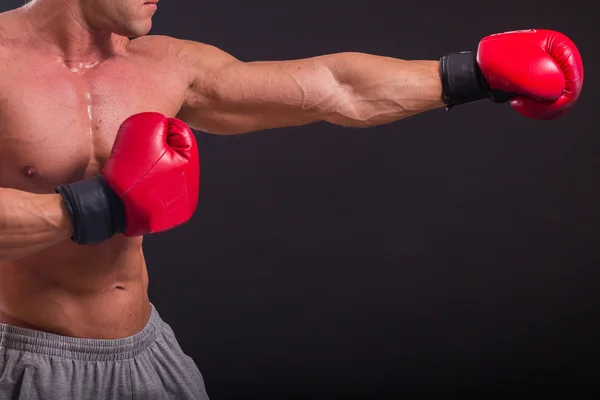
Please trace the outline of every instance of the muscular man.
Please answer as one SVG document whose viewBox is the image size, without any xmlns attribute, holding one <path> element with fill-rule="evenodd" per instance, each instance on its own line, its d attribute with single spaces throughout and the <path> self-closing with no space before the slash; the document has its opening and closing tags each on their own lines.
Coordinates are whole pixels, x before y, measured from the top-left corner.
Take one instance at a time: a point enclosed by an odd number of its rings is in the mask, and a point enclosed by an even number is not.
<svg viewBox="0 0 600 400">
<path fill-rule="evenodd" d="M 162 321 L 146 296 L 148 280 L 142 247 L 142 234 L 183 224 L 193 211 L 194 177 L 187 184 L 178 178 L 183 164 L 195 169 L 187 129 L 168 119 L 175 117 L 196 129 L 216 134 L 232 134 L 325 121 L 346 126 L 367 127 L 389 123 L 426 111 L 483 99 L 509 103 L 520 114 L 537 119 L 555 119 L 575 105 L 583 84 L 583 66 L 575 44 L 558 32 L 535 30 L 505 33 L 484 37 L 475 52 L 457 52 L 433 61 L 410 61 L 357 53 L 343 53 L 283 62 L 242 62 L 210 45 L 170 38 L 148 36 L 157 0 L 35 0 L 20 8 L 0 14 L 0 349 L 0 399 L 208 399 L 200 373 L 180 349 L 170 328 Z M 153 173 L 134 175 L 150 170 L 157 145 L 174 156 L 163 163 L 159 178 Z M 175 125 L 177 140 L 164 144 L 164 136 L 171 137 Z M 181 152 L 179 140 L 188 143 L 187 152 Z M 134 189 L 135 178 L 148 177 Z"/>
</svg>

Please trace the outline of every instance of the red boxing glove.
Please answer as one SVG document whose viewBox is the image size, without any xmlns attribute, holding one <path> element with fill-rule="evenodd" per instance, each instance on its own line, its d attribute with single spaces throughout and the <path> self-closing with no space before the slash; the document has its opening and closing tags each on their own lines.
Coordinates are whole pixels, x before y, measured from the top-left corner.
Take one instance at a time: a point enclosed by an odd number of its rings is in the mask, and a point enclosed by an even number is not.
<svg viewBox="0 0 600 400">
<path fill-rule="evenodd" d="M 120 127 L 111 154 L 102 171 L 101 176 L 57 187 L 57 192 L 62 195 L 73 222 L 73 241 L 82 244 L 95 243 L 109 238 L 116 233 L 123 233 L 127 236 L 135 236 L 167 230 L 182 224 L 189 220 L 197 207 L 199 186 L 199 161 L 197 145 L 192 131 L 181 121 L 155 113 L 141 113 L 128 118 Z"/>
<path fill-rule="evenodd" d="M 192 217 L 197 205 L 199 186 L 199 160 L 197 146 L 193 133 L 187 125 L 177 119 L 165 117 L 157 113 L 141 113 L 128 118 L 121 126 L 115 140 L 111 154 L 102 171 L 107 184 L 124 204 L 126 220 L 126 228 L 124 232 L 125 236 L 135 236 L 167 230 L 182 224 Z"/>
<path fill-rule="evenodd" d="M 482 39 L 479 45 L 477 56 L 478 65 L 491 89 L 514 94 L 510 101 L 513 108 L 521 114 L 534 119 L 552 119 L 565 114 L 576 102 L 582 89 L 584 74 L 581 56 L 574 43 L 564 34 L 548 30 L 533 30 L 515 31 L 492 35 Z"/>
<path fill-rule="evenodd" d="M 581 92 L 583 83 L 583 66 L 580 54 L 573 42 L 563 34 L 555 31 L 530 29 L 530 30 L 506 32 L 488 36 L 480 41 L 476 55 L 470 52 L 454 53 L 444 57 L 440 61 L 443 85 L 443 96 L 446 104 L 452 106 L 488 97 L 497 102 L 510 101 L 513 108 L 521 114 L 534 119 L 551 119 L 561 116 L 574 106 Z"/>
</svg>

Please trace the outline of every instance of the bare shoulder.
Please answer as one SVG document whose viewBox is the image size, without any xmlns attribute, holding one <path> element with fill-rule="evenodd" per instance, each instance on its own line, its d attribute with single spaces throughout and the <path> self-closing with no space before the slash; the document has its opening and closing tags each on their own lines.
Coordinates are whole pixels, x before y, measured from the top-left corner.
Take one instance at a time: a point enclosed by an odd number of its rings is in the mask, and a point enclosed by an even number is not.
<svg viewBox="0 0 600 400">
<path fill-rule="evenodd" d="M 15 9 L 0 13 L 0 47 L 5 47 L 9 44 L 17 40 L 23 36 L 23 23 L 22 14 L 20 9 Z"/>
<path fill-rule="evenodd" d="M 153 35 L 149 35 L 132 40 L 129 45 L 131 52 L 141 56 L 146 57 L 160 63 L 172 63 L 183 69 L 189 69 L 193 73 L 197 73 L 199 69 L 204 70 L 208 70 L 222 66 L 227 63 L 238 61 L 234 57 L 222 50 L 214 46 L 204 43 L 187 40 L 179 39 L 167 36 Z"/>
<path fill-rule="evenodd" d="M 23 27 L 23 19 L 20 10 L 11 10 L 1 13 L 0 14 L 0 60 L 4 61 L 9 60 L 14 57 L 27 41 L 27 36 L 24 32 Z M 2 62 L 1 66 L 5 66 L 5 62 Z"/>
</svg>

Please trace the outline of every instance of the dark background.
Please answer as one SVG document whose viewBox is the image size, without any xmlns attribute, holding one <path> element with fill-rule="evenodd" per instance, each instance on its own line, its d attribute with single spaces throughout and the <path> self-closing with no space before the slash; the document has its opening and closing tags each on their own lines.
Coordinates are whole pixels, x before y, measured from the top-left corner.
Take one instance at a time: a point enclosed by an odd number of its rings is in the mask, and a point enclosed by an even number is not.
<svg viewBox="0 0 600 400">
<path fill-rule="evenodd" d="M 245 61 L 290 59 L 343 51 L 357 51 L 407 59 L 436 59 L 447 53 L 475 48 L 481 36 L 514 29 L 542 28 L 558 30 L 570 36 L 579 46 L 587 74 L 579 105 L 560 120 L 541 122 L 523 118 L 507 106 L 484 101 L 454 109 L 429 112 L 389 125 L 363 130 L 320 124 L 227 137 L 199 133 L 202 179 L 199 209 L 190 224 L 146 239 L 145 247 L 150 271 L 151 299 L 165 320 L 173 327 L 184 350 L 197 361 L 212 399 L 370 399 L 439 397 L 448 398 L 511 398 L 518 393 L 538 396 L 600 394 L 599 299 L 600 167 L 595 93 L 600 87 L 597 72 L 600 30 L 595 13 L 578 1 L 378 1 L 325 0 L 304 2 L 161 0 L 152 33 L 211 43 Z M 2 0 L 2 9 L 16 7 L 22 1 Z"/>
</svg>

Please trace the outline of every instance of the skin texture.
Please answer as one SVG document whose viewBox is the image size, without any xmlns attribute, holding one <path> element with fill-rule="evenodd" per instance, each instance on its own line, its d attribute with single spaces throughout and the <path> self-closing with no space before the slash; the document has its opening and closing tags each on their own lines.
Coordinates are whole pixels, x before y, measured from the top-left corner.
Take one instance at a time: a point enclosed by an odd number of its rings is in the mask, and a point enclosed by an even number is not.
<svg viewBox="0 0 600 400">
<path fill-rule="evenodd" d="M 120 123 L 134 113 L 153 111 L 182 119 L 194 128 L 216 134 L 239 134 L 263 129 L 304 125 L 319 121 L 354 127 L 368 127 L 391 122 L 443 106 L 438 61 L 408 61 L 356 53 L 341 53 L 294 61 L 245 63 L 210 45 L 166 37 L 148 36 L 156 6 L 140 0 L 35 0 L 20 8 L 0 15 L 0 322 L 69 336 L 102 339 L 122 338 L 141 331 L 149 318 L 148 279 L 141 238 L 128 238 L 118 235 L 100 244 L 81 246 L 69 241 L 72 227 L 61 198 L 53 192 L 56 185 L 97 176 L 108 157 Z"/>
</svg>

